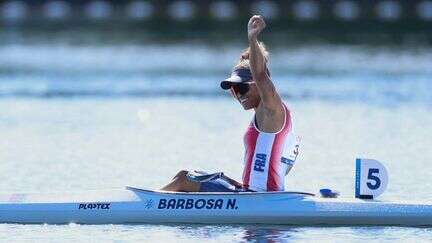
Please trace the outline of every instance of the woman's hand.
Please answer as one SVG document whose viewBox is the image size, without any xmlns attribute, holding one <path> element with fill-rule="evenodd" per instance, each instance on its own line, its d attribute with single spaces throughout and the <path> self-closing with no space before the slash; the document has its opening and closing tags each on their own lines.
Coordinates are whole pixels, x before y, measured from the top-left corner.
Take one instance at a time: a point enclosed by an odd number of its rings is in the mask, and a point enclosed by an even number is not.
<svg viewBox="0 0 432 243">
<path fill-rule="evenodd" d="M 258 15 L 255 15 L 251 17 L 248 23 L 248 37 L 250 41 L 253 41 L 257 39 L 257 37 L 266 26 L 266 24 L 262 16 Z"/>
<path fill-rule="evenodd" d="M 243 184 L 223 174 L 222 176 L 222 180 L 223 179 L 227 182 L 232 185 L 237 189 L 241 189 L 243 188 Z"/>
</svg>

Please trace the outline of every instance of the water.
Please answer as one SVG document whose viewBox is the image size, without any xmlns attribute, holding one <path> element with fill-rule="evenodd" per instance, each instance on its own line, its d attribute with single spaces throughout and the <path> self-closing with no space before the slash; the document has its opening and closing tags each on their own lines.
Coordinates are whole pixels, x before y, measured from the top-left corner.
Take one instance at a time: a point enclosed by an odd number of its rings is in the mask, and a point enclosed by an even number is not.
<svg viewBox="0 0 432 243">
<path fill-rule="evenodd" d="M 179 169 L 198 169 L 210 171 L 222 171 L 240 180 L 243 152 L 242 135 L 253 113 L 244 111 L 225 93 L 218 89 L 219 81 L 227 75 L 242 47 L 238 45 L 211 46 L 204 44 L 130 44 L 98 45 L 94 43 L 75 45 L 59 42 L 47 44 L 37 43 L 3 44 L 0 48 L 0 148 L 0 191 L 45 191 L 117 188 L 130 185 L 152 188 L 161 188 Z M 389 47 L 316 45 L 282 46 L 271 48 L 272 55 L 271 64 L 272 76 L 280 92 L 293 111 L 298 131 L 302 138 L 301 152 L 296 165 L 287 180 L 287 189 L 316 192 L 323 187 L 331 187 L 339 190 L 343 196 L 350 197 L 354 194 L 354 162 L 356 157 L 376 158 L 385 164 L 390 174 L 389 186 L 381 200 L 430 200 L 431 182 L 432 93 L 432 49 L 428 47 Z M 432 231 L 428 228 L 389 227 L 295 227 L 269 225 L 109 225 L 92 226 L 78 225 L 5 225 L 0 225 L 0 234 L 5 241 L 78 241 L 167 241 L 194 242 L 206 240 L 212 242 L 251 241 L 374 241 L 432 241 Z"/>
</svg>

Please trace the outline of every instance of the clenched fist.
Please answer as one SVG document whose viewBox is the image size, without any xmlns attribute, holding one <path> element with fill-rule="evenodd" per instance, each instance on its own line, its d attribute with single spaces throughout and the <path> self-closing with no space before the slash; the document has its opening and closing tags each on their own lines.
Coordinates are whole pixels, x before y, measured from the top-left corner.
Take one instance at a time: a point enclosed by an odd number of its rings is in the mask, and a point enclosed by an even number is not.
<svg viewBox="0 0 432 243">
<path fill-rule="evenodd" d="M 266 26 L 266 24 L 262 16 L 258 15 L 255 15 L 251 17 L 248 23 L 248 36 L 249 40 L 256 40 L 257 38 L 257 37 Z"/>
</svg>

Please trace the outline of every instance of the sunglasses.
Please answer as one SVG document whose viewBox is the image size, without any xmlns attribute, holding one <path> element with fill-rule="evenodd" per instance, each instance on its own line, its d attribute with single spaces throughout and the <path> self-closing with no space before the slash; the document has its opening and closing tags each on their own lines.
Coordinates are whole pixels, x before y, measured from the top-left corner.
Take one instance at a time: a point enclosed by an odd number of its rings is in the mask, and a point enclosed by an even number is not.
<svg viewBox="0 0 432 243">
<path fill-rule="evenodd" d="M 231 87 L 233 91 L 237 94 L 243 95 L 247 93 L 249 91 L 250 87 L 249 86 L 254 82 L 250 82 L 246 83 L 242 83 L 236 84 Z"/>
</svg>

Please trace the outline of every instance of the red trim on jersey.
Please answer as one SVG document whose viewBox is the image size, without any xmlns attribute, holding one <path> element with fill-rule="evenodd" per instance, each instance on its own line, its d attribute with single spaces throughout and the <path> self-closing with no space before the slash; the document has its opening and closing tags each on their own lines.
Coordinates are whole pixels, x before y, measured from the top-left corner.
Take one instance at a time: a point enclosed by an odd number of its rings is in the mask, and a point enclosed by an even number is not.
<svg viewBox="0 0 432 243">
<path fill-rule="evenodd" d="M 254 155 L 256 144 L 259 133 L 254 127 L 253 123 L 251 123 L 248 128 L 246 132 L 246 136 L 244 138 L 244 143 L 246 147 L 245 156 L 245 167 L 243 171 L 243 175 L 242 179 L 244 187 L 247 189 L 249 186 L 251 170 L 253 157 Z M 253 140 L 253 143 L 248 142 Z"/>
<path fill-rule="evenodd" d="M 290 112 L 284 105 L 285 113 L 286 114 L 285 121 L 285 125 L 279 133 L 275 136 L 273 144 L 270 158 L 268 175 L 267 184 L 267 191 L 279 191 L 284 187 L 279 183 L 284 180 L 278 177 L 285 176 L 286 175 L 279 175 L 278 173 L 279 169 L 278 168 L 281 162 L 281 154 L 283 150 L 284 143 L 287 135 L 291 130 L 291 117 Z"/>
</svg>

